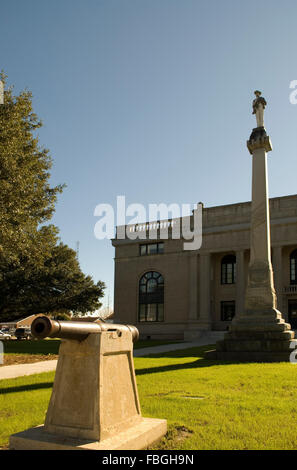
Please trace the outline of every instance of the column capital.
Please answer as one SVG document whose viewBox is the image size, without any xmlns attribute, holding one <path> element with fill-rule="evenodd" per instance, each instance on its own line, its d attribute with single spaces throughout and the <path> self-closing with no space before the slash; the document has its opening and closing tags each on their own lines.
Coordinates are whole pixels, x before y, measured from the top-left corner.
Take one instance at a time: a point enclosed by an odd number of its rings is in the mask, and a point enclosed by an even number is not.
<svg viewBox="0 0 297 470">
<path fill-rule="evenodd" d="M 264 127 L 257 127 L 259 128 L 254 128 L 250 137 L 248 141 L 247 142 L 247 146 L 249 151 L 252 156 L 254 152 L 254 151 L 259 149 L 263 149 L 267 152 L 272 151 L 272 145 L 270 139 L 270 137 L 268 136 Z"/>
</svg>

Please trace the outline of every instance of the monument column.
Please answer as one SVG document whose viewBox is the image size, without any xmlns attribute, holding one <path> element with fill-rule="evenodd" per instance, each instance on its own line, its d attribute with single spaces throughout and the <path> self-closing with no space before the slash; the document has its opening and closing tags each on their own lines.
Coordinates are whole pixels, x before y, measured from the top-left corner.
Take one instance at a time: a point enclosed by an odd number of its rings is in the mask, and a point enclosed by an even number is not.
<svg viewBox="0 0 297 470">
<path fill-rule="evenodd" d="M 267 103 L 265 99 L 261 96 L 261 92 L 255 91 L 256 98 L 253 102 L 253 113 L 256 114 L 257 122 L 258 127 L 254 129 L 247 143 L 248 150 L 252 156 L 252 193 L 251 214 L 250 237 L 250 258 L 244 312 L 235 319 L 234 324 L 234 329 L 239 321 L 247 322 L 248 328 L 251 323 L 250 315 L 253 315 L 253 327 L 255 323 L 272 322 L 281 318 L 281 314 L 276 309 L 276 296 L 274 286 L 271 258 L 270 231 L 270 224 L 267 169 L 267 153 L 271 151 L 272 147 L 270 139 L 264 127 L 264 110 Z"/>
<path fill-rule="evenodd" d="M 251 228 L 250 229 L 250 261 L 248 275 L 248 282 L 245 306 L 247 312 L 261 311 L 261 315 L 266 314 L 275 318 L 276 298 L 274 287 L 271 260 L 270 233 L 270 226 L 267 173 L 267 153 L 273 149 L 270 140 L 264 129 L 253 132 L 248 143 L 248 148 L 253 157 L 252 184 Z"/>
<path fill-rule="evenodd" d="M 210 271 L 211 253 L 201 253 L 199 256 L 199 291 L 200 303 L 199 328 L 207 330 L 211 329 L 210 301 Z"/>
<path fill-rule="evenodd" d="M 257 126 L 253 131 L 247 143 L 248 150 L 252 156 L 252 192 L 250 238 L 250 260 L 244 306 L 243 310 L 234 317 L 229 330 L 223 341 L 218 341 L 216 350 L 208 356 L 226 360 L 269 362 L 289 361 L 292 349 L 297 346 L 297 341 L 294 337 L 294 333 L 282 317 L 281 312 L 277 310 L 271 259 L 270 226 L 267 169 L 267 153 L 272 150 L 272 145 L 264 127 L 264 110 L 267 103 L 259 91 L 255 91 L 256 97 L 253 102 L 253 114 L 256 114 Z"/>
<path fill-rule="evenodd" d="M 241 315 L 239 314 L 243 312 L 244 307 L 245 289 L 245 277 L 244 254 L 244 250 L 238 250 L 240 251 L 236 251 L 236 315 Z"/>
</svg>

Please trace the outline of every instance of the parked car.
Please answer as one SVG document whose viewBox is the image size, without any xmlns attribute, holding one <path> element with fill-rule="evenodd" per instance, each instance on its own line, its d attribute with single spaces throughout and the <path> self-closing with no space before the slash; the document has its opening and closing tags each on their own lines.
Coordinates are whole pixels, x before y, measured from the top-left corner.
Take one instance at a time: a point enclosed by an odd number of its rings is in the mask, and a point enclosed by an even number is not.
<svg viewBox="0 0 297 470">
<path fill-rule="evenodd" d="M 11 339 L 11 335 L 7 332 L 6 331 L 0 330 L 0 340 L 7 340 Z"/>
<path fill-rule="evenodd" d="M 32 339 L 31 329 L 29 328 L 20 327 L 16 329 L 14 334 L 17 339 L 17 340 L 28 339 L 26 340 Z"/>
</svg>

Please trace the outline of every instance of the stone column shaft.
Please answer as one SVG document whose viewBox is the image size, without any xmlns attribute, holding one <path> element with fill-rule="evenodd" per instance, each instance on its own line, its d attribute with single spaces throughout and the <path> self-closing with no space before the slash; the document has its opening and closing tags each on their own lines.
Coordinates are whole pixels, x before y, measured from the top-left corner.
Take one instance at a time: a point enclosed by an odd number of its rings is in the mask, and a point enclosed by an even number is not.
<svg viewBox="0 0 297 470">
<path fill-rule="evenodd" d="M 249 150 L 252 155 L 252 163 L 253 167 L 252 176 L 252 193 L 251 216 L 250 241 L 250 259 L 245 304 L 245 313 L 257 315 L 272 315 L 272 319 L 277 317 L 276 308 L 276 297 L 274 287 L 271 259 L 270 234 L 270 224 L 267 171 L 267 154 L 272 148 L 270 140 L 264 128 L 260 128 L 254 130 L 248 143 Z"/>
<path fill-rule="evenodd" d="M 269 207 L 268 192 L 267 169 L 267 155 L 264 149 L 260 149 L 254 150 L 253 155 L 252 186 L 251 222 L 250 247 L 250 265 L 261 262 L 265 263 L 271 263 L 270 246 L 270 226 Z"/>
</svg>

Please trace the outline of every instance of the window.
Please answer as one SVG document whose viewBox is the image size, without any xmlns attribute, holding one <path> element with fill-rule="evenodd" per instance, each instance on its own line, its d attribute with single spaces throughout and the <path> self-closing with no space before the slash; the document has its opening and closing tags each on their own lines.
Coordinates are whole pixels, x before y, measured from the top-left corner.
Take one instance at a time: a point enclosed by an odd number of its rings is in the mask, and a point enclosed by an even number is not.
<svg viewBox="0 0 297 470">
<path fill-rule="evenodd" d="M 223 258 L 221 264 L 221 284 L 234 284 L 236 280 L 236 256 L 232 255 L 228 255 Z"/>
<path fill-rule="evenodd" d="M 291 253 L 290 258 L 290 284 L 297 284 L 297 250 L 295 250 Z"/>
<path fill-rule="evenodd" d="M 150 271 L 143 275 L 139 283 L 139 322 L 160 322 L 164 321 L 164 280 L 162 275 L 158 272 Z"/>
<path fill-rule="evenodd" d="M 158 243 L 146 244 L 140 245 L 140 256 L 151 255 L 155 254 L 159 254 L 164 253 L 164 245 L 163 241 Z"/>
<path fill-rule="evenodd" d="M 235 314 L 235 301 L 222 301 L 221 304 L 221 321 L 232 321 L 233 318 Z"/>
</svg>

